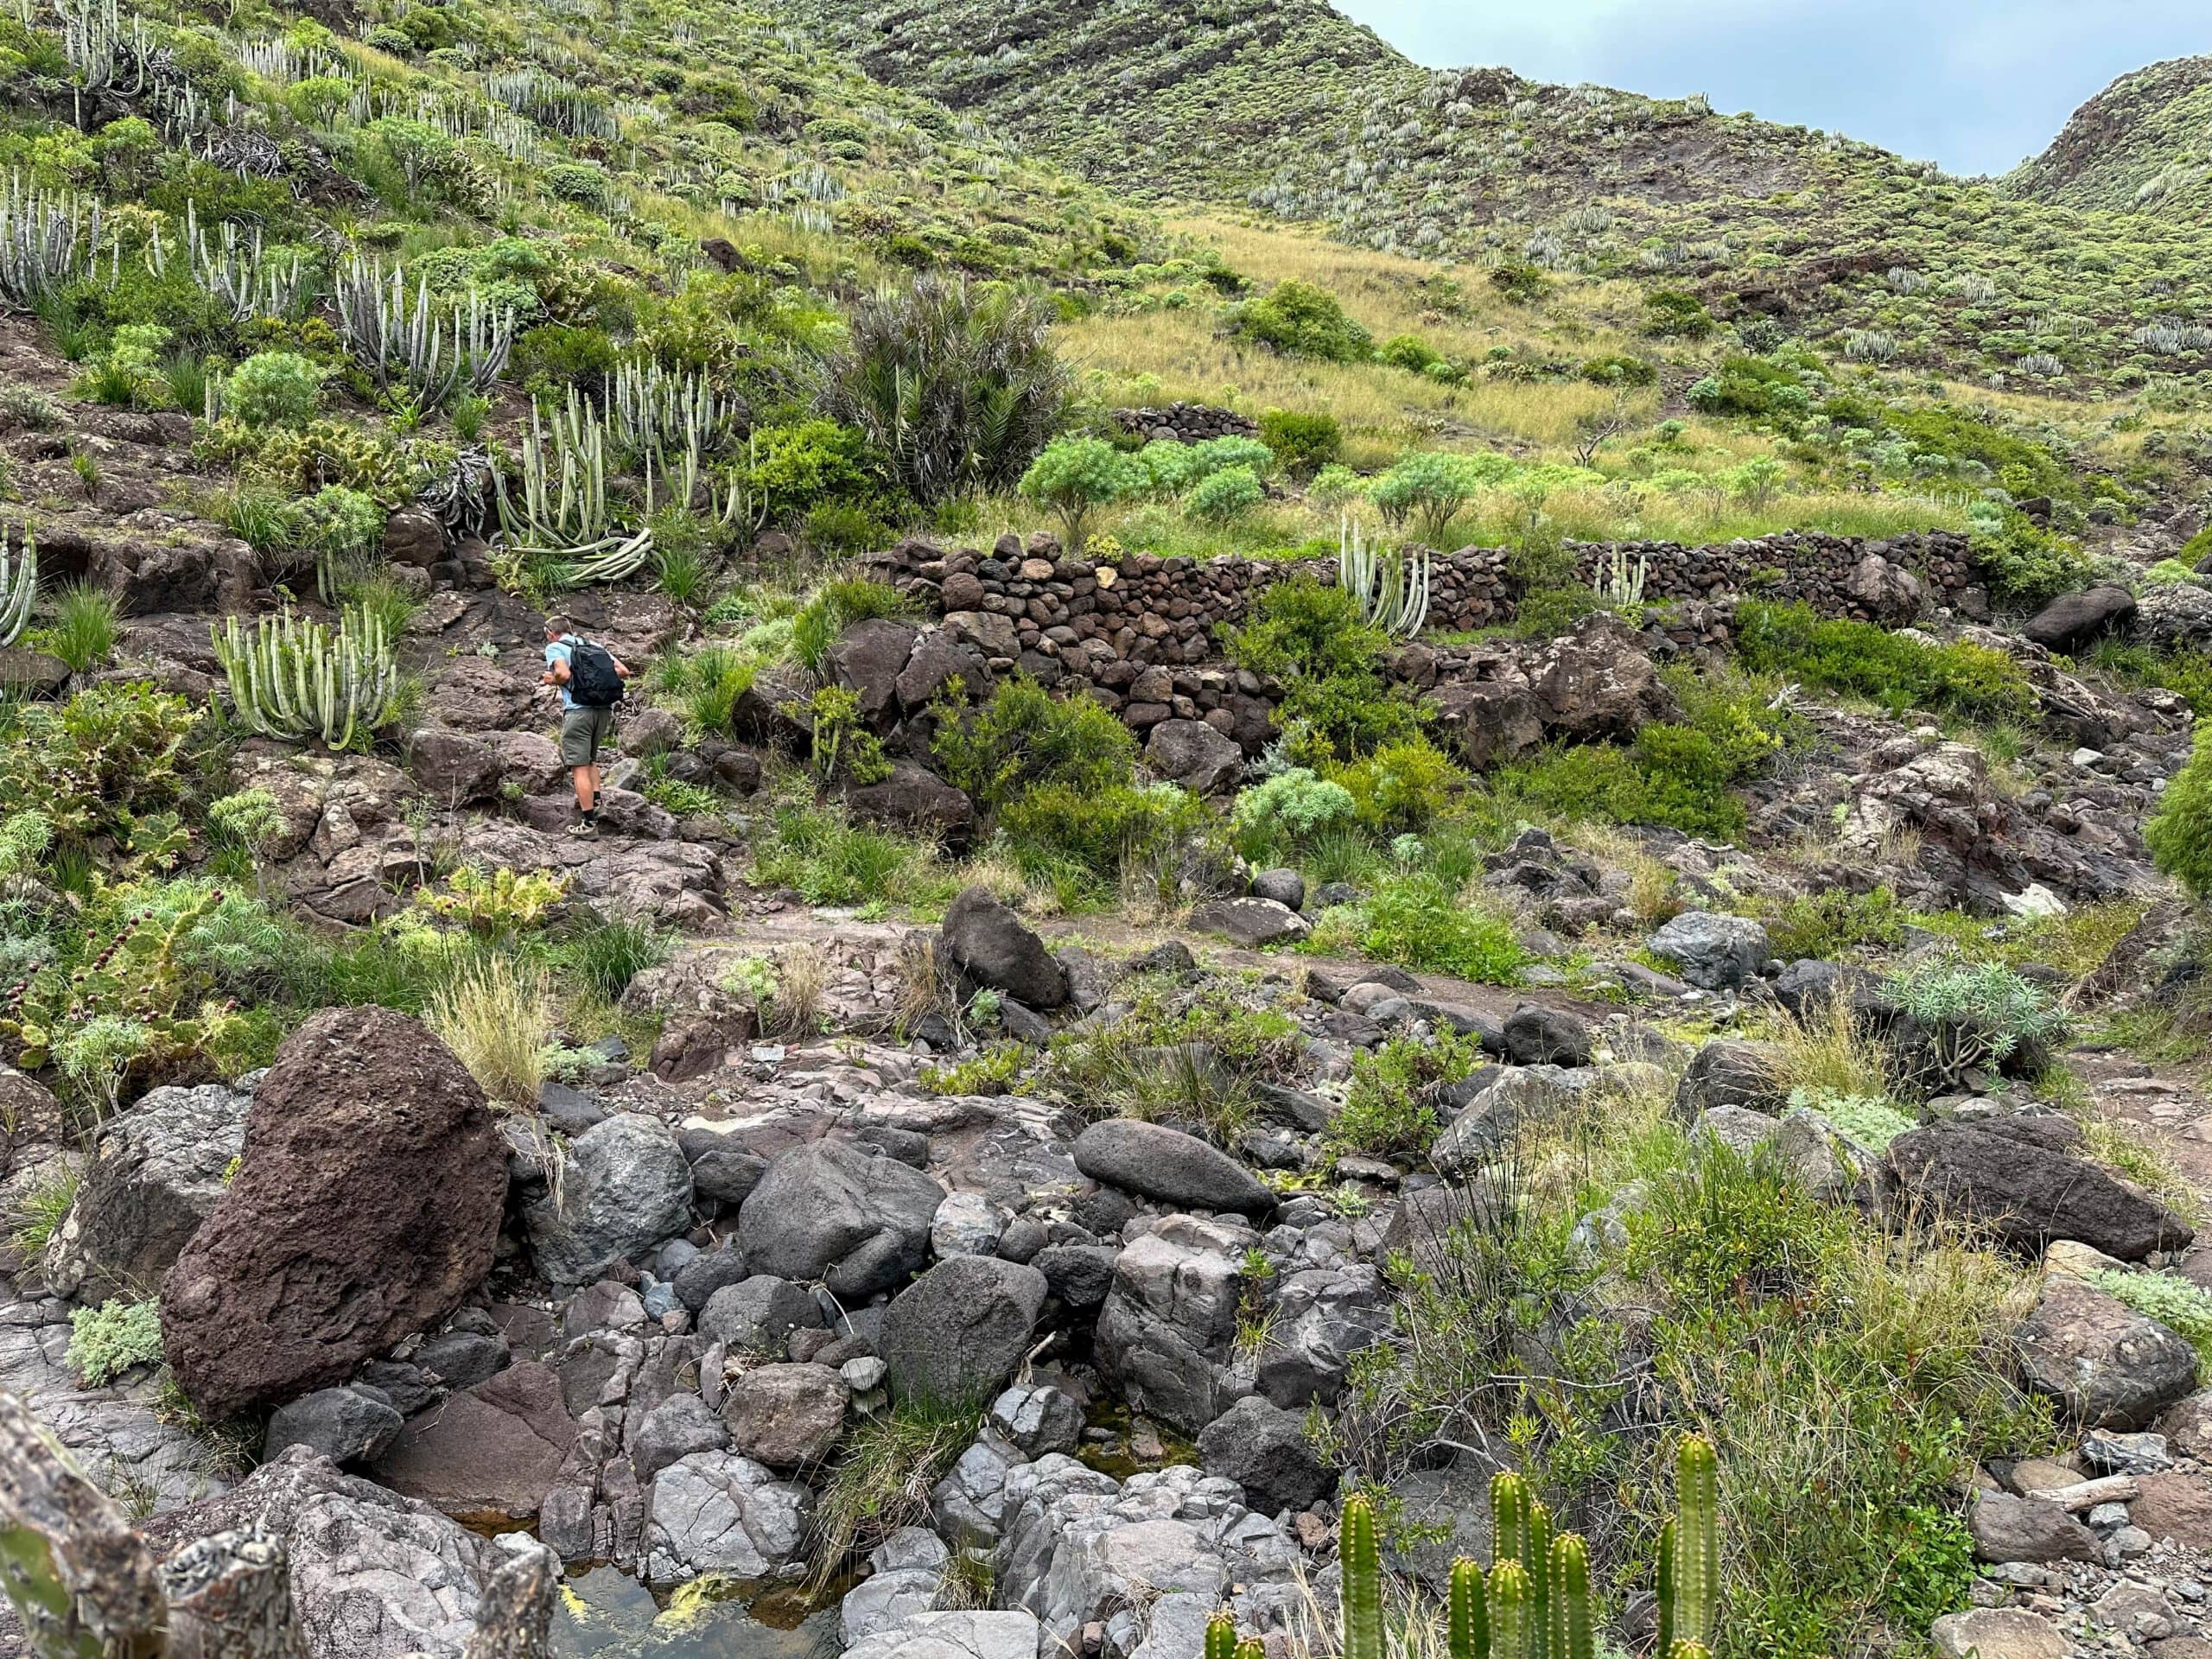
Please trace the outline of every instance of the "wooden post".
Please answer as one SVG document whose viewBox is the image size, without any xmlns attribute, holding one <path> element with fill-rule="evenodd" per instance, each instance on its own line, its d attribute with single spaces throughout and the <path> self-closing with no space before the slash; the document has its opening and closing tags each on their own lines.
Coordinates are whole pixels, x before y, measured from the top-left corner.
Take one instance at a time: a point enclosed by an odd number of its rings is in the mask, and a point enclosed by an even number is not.
<svg viewBox="0 0 2212 1659">
<path fill-rule="evenodd" d="M 0 1391 L 0 1583 L 21 1615 L 32 1652 L 41 1659 L 159 1659 L 165 1650 L 163 1598 L 150 1555 L 116 1505 L 73 1468 L 61 1447 L 12 1394 Z"/>
<path fill-rule="evenodd" d="M 292 1616 L 288 1563 L 282 1543 L 257 1525 L 201 1538 L 183 1547 L 161 1567 L 160 1576 L 168 1603 L 168 1659 L 299 1659 L 300 1649 Z"/>
</svg>

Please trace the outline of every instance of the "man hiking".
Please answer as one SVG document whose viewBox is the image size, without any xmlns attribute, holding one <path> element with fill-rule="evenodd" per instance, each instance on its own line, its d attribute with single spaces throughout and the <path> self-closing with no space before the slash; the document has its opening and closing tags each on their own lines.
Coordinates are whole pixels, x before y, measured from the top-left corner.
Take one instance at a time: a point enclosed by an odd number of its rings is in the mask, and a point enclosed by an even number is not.
<svg viewBox="0 0 2212 1659">
<path fill-rule="evenodd" d="M 632 671 L 600 644 L 577 637 L 566 617 L 556 614 L 546 619 L 544 657 L 548 666 L 541 683 L 558 687 L 563 711 L 559 740 L 560 760 L 571 770 L 579 818 L 567 831 L 578 838 L 596 836 L 601 785 L 600 749 L 612 736 L 615 706 L 620 702 Z"/>
</svg>

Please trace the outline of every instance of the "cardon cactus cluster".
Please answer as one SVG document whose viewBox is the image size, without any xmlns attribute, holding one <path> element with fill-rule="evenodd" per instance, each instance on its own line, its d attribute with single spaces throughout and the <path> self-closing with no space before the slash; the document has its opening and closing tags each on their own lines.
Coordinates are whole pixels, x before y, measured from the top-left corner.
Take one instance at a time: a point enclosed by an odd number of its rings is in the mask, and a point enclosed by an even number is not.
<svg viewBox="0 0 2212 1659">
<path fill-rule="evenodd" d="M 1411 560 L 1403 550 L 1392 550 L 1366 542 L 1359 524 L 1347 517 L 1341 523 L 1338 572 L 1338 584 L 1357 601 L 1363 619 L 1396 640 L 1410 640 L 1420 633 L 1430 603 L 1431 565 L 1429 551 L 1421 548 Z"/>
<path fill-rule="evenodd" d="M 0 538 L 0 649 L 16 644 L 27 625 L 37 590 L 37 546 L 35 534 L 27 528 L 20 553 L 12 555 L 3 538 Z"/>
<path fill-rule="evenodd" d="M 400 686 L 399 671 L 381 621 L 365 612 L 348 611 L 336 629 L 292 615 L 261 619 L 249 632 L 234 614 L 213 635 L 213 648 L 227 679 L 239 720 L 251 731 L 287 741 L 318 735 L 332 748 L 346 747 L 356 734 L 372 731 L 388 717 Z"/>
<path fill-rule="evenodd" d="M 1487 1575 L 1475 1560 L 1462 1557 L 1451 1568 L 1446 1643 L 1451 1659 L 1596 1659 L 1588 1547 L 1579 1535 L 1554 1532 L 1550 1515 L 1518 1474 L 1505 1472 L 1492 1481 L 1493 1565 Z M 1693 1436 L 1684 1441 L 1678 1457 L 1678 1513 L 1663 1528 L 1658 1575 L 1660 1654 L 1666 1659 L 1709 1659 L 1719 1589 L 1717 1462 L 1711 1443 Z M 1340 1523 L 1341 1620 L 1339 1643 L 1343 1659 L 1390 1659 L 1375 1510 L 1366 1499 L 1356 1497 L 1346 1502 Z M 1232 1619 L 1219 1614 L 1208 1625 L 1205 1659 L 1260 1659 L 1263 1645 L 1255 1638 L 1239 1640 Z"/>
</svg>

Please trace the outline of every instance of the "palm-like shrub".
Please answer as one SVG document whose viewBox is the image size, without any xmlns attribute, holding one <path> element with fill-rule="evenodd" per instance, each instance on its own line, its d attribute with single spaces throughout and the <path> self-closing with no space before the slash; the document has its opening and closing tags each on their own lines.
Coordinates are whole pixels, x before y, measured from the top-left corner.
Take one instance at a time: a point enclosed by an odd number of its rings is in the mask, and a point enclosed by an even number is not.
<svg viewBox="0 0 2212 1659">
<path fill-rule="evenodd" d="M 887 457 L 894 481 L 918 502 L 933 503 L 969 493 L 1010 489 L 1065 419 L 1071 396 L 1069 374 L 1051 346 L 1049 315 L 1033 302 L 998 290 L 971 288 L 964 279 L 924 274 L 908 286 L 862 302 L 853 315 L 847 345 L 819 365 L 819 402 L 825 415 L 862 430 Z"/>
</svg>

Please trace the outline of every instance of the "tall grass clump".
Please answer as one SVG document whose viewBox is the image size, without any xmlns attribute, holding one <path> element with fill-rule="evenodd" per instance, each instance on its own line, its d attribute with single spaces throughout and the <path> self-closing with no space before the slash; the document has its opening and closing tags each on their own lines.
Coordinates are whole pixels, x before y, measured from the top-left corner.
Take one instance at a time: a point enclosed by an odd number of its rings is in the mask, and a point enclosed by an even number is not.
<svg viewBox="0 0 2212 1659">
<path fill-rule="evenodd" d="M 487 952 L 459 967 L 447 984 L 431 995 L 423 1013 L 427 1025 L 465 1065 L 493 1103 L 523 1108 L 535 1106 L 546 1075 L 546 1052 L 552 1041 L 555 1022 L 549 983 L 543 970 L 508 954 Z"/>
</svg>

